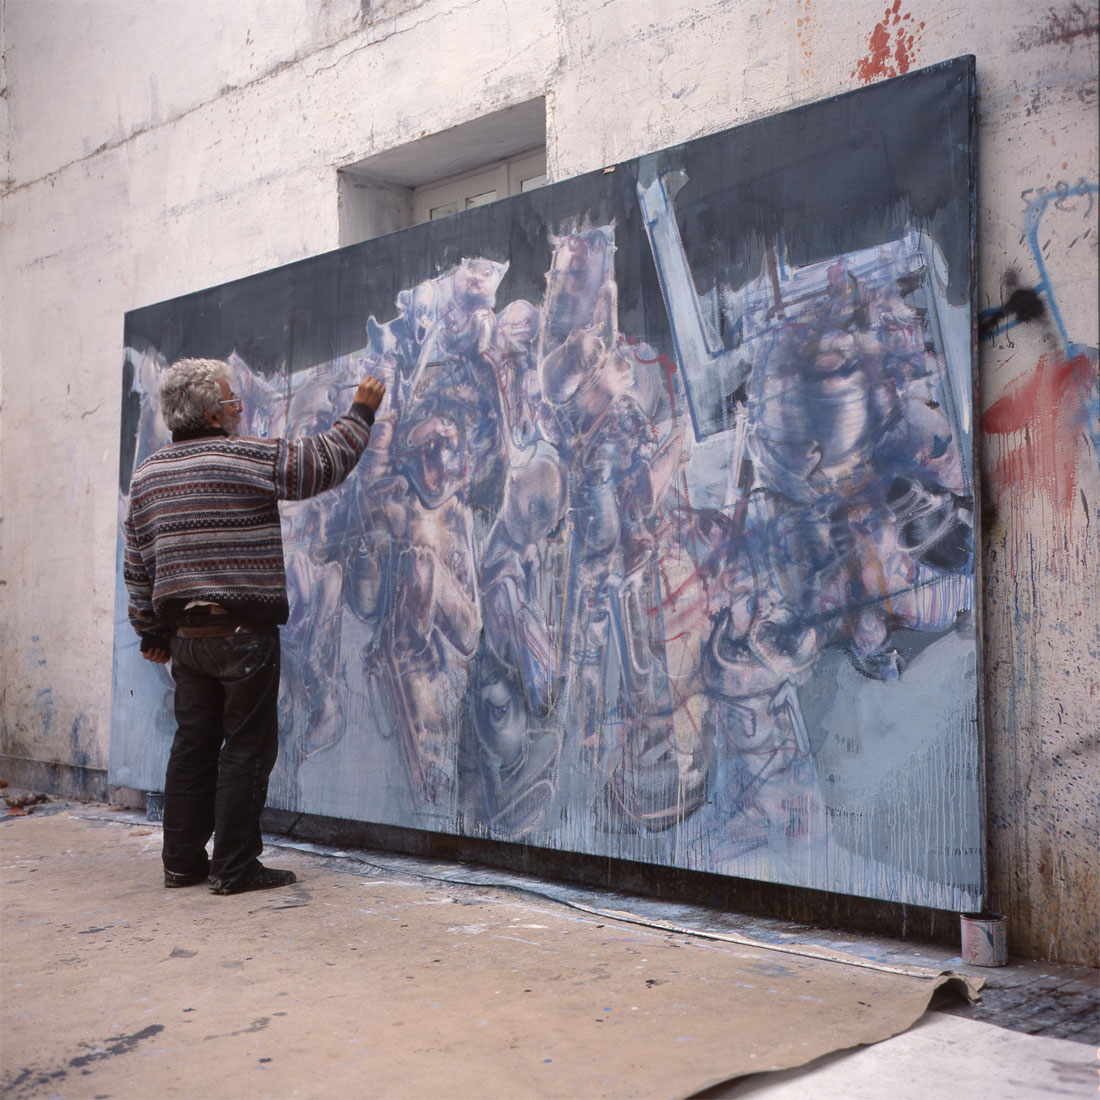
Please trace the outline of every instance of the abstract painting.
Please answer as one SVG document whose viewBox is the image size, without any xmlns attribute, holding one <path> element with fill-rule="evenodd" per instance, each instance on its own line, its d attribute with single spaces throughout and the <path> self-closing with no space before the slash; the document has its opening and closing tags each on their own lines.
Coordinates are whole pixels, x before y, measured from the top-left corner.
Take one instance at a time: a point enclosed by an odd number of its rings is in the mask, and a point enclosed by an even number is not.
<svg viewBox="0 0 1100 1100">
<path fill-rule="evenodd" d="M 282 745 L 269 802 L 301 812 L 468 835 L 957 910 L 979 909 L 984 887 L 973 412 L 973 62 L 966 57 L 405 231 L 126 314 L 120 510 L 135 463 L 169 440 L 156 406 L 159 372 L 182 355 L 216 356 L 232 363 L 244 404 L 242 434 L 295 436 L 331 425 L 366 372 L 388 385 L 370 447 L 353 476 L 335 492 L 282 508 L 291 621 L 283 628 Z M 140 661 L 118 569 L 111 782 L 159 790 L 172 733 L 169 673 Z"/>
</svg>

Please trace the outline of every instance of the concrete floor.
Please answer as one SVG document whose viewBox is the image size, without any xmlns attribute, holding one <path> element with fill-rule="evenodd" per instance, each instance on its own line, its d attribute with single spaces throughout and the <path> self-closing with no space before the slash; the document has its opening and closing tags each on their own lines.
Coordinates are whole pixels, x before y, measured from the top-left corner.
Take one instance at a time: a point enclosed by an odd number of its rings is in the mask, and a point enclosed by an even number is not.
<svg viewBox="0 0 1100 1100">
<path fill-rule="evenodd" d="M 645 1096 L 932 1100 L 1037 1100 L 1044 1097 L 1096 1095 L 1100 1000 L 1096 970 L 1016 960 L 998 970 L 967 967 L 947 949 L 829 932 L 552 883 L 487 868 L 271 840 L 266 863 L 295 867 L 299 887 L 215 900 L 203 889 L 158 891 L 159 828 L 143 816 L 94 804 L 44 803 L 31 816 L 65 815 L 55 834 L 66 842 L 32 851 L 31 819 L 0 820 L 3 874 L 2 1005 L 0 1009 L 0 1094 L 7 1100 L 37 1097 L 154 1100 L 164 1097 L 520 1097 Z M 707 945 L 708 936 L 756 944 L 747 956 L 755 973 L 790 974 L 803 953 L 829 949 L 882 968 L 925 967 L 985 979 L 979 1004 L 946 997 L 921 1016 L 926 998 L 891 1038 L 846 1050 L 853 1040 L 828 1035 L 859 1010 L 850 1006 L 795 1040 L 797 1068 L 724 1080 L 739 1040 L 755 1022 L 726 1012 L 731 977 L 722 988 L 726 955 L 683 950 Z M 424 983 L 420 1009 L 430 1029 L 373 999 L 368 978 L 386 967 L 370 919 L 403 929 L 392 981 Z M 460 928 L 469 940 L 491 924 L 499 951 L 457 970 L 438 946 Z M 554 950 L 553 973 L 518 969 L 515 954 L 553 934 L 571 946 Z M 669 950 L 676 968 L 645 981 L 649 1002 L 617 984 L 627 970 L 657 975 Z M 553 1052 L 519 1075 L 505 1064 L 524 1045 Z M 347 1037 L 342 1048 L 295 1049 L 309 1030 Z M 559 1033 L 541 989 L 574 1014 L 572 1026 Z M 645 1039 L 670 1030 L 686 1033 L 665 1047 Z M 690 971 L 697 967 L 689 1003 L 678 993 Z M 494 988 L 518 973 L 517 997 Z M 301 927 L 317 930 L 316 940 L 301 941 Z M 592 1017 L 590 997 L 608 1001 Z M 494 1002 L 501 1013 L 473 1019 Z"/>
</svg>

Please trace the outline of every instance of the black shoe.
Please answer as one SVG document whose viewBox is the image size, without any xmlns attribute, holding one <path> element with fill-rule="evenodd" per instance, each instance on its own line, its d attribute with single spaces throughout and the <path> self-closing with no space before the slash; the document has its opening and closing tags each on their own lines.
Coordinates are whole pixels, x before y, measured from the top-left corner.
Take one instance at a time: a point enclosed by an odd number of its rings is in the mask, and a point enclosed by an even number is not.
<svg viewBox="0 0 1100 1100">
<path fill-rule="evenodd" d="M 187 887 L 208 881 L 208 870 L 186 874 L 177 873 L 164 869 L 164 887 L 169 888 Z"/>
<path fill-rule="evenodd" d="M 261 866 L 256 873 L 243 882 L 233 883 L 226 883 L 211 879 L 210 892 L 217 895 L 230 895 L 244 892 L 276 888 L 286 886 L 296 882 L 296 875 L 293 871 L 270 868 Z"/>
</svg>

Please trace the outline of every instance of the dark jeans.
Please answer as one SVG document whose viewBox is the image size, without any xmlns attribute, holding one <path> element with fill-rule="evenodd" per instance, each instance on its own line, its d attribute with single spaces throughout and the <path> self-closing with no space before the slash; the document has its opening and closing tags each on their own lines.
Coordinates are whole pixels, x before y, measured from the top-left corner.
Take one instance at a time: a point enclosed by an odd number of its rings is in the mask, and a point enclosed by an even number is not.
<svg viewBox="0 0 1100 1100">
<path fill-rule="evenodd" d="M 262 850 L 260 819 L 266 800 L 269 778 L 278 754 L 278 693 L 280 670 L 279 632 L 276 628 L 264 632 L 205 638 L 172 638 L 175 715 L 178 727 L 172 746 L 165 779 L 163 864 L 167 870 L 187 876 L 208 871 L 211 878 L 227 885 L 247 881 L 259 866 L 258 857 Z M 204 845 L 214 836 L 213 858 L 208 861 Z"/>
</svg>

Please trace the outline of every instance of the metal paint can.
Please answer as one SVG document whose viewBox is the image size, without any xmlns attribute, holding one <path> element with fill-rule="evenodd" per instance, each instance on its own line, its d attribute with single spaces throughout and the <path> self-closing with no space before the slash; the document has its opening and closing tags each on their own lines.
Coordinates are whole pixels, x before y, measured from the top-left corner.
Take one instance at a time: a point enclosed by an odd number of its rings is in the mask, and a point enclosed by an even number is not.
<svg viewBox="0 0 1100 1100">
<path fill-rule="evenodd" d="M 983 913 L 960 914 L 961 930 L 961 956 L 963 963 L 977 966 L 994 967 L 1003 966 L 1007 964 L 1006 918 L 1003 914 Z"/>
<path fill-rule="evenodd" d="M 164 796 L 162 792 L 146 792 L 145 796 L 146 814 L 147 820 L 153 822 L 159 822 L 163 821 L 164 804 Z"/>
</svg>

